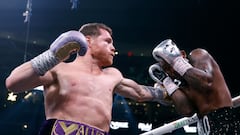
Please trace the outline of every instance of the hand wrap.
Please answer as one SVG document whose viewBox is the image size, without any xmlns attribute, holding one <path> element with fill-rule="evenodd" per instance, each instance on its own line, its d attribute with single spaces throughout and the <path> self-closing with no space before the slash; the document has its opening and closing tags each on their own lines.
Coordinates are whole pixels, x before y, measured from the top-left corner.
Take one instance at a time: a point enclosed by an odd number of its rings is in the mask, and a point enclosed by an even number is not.
<svg viewBox="0 0 240 135">
<path fill-rule="evenodd" d="M 77 53 L 77 51 L 80 56 L 86 55 L 85 54 L 87 50 L 87 43 L 86 39 L 83 34 L 77 31 L 72 31 L 69 31 L 62 34 L 53 42 L 48 50 L 37 56 L 31 60 L 32 67 L 33 69 L 37 74 L 42 76 L 43 75 L 49 70 L 59 63 L 67 59 L 73 53 Z"/>
</svg>

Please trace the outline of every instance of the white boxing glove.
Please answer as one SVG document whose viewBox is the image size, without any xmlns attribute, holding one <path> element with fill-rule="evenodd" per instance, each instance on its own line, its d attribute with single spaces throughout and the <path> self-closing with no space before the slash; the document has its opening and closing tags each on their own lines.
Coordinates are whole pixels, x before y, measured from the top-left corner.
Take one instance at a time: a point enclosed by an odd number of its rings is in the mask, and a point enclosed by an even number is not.
<svg viewBox="0 0 240 135">
<path fill-rule="evenodd" d="M 172 66 L 174 70 L 178 72 L 182 77 L 188 69 L 192 68 L 192 65 L 187 62 L 182 56 L 180 51 L 174 42 L 170 39 L 167 39 L 163 41 L 160 44 L 155 47 L 152 53 L 153 56 L 155 60 L 160 61 L 163 59 L 164 60 Z"/>
<path fill-rule="evenodd" d="M 163 84 L 163 80 L 168 76 L 163 70 L 158 63 L 154 63 L 156 64 L 151 65 L 148 70 L 150 77 L 156 82 L 160 84 Z"/>
<path fill-rule="evenodd" d="M 151 65 L 149 68 L 149 74 L 152 79 L 161 86 L 162 85 L 163 85 L 167 92 L 170 97 L 175 91 L 176 90 L 179 88 L 179 85 L 175 84 L 173 80 L 169 77 L 167 73 L 165 73 L 161 67 L 160 68 L 159 64 L 156 63 L 156 64 Z"/>
</svg>

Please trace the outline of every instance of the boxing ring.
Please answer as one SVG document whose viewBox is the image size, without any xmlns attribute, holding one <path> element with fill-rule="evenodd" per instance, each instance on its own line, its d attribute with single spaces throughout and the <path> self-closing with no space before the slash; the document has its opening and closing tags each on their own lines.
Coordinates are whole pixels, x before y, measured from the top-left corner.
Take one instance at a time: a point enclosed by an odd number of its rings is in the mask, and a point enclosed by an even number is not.
<svg viewBox="0 0 240 135">
<path fill-rule="evenodd" d="M 190 125 L 197 122 L 198 120 L 197 114 L 192 115 L 194 116 L 188 117 L 184 117 L 175 121 L 171 122 L 160 127 L 152 130 L 151 131 L 140 134 L 141 135 L 160 135 L 168 133 L 170 133 L 175 130 L 183 127 L 187 125 Z M 232 98 L 234 108 L 236 108 L 240 106 L 240 96 L 239 96 Z"/>
</svg>

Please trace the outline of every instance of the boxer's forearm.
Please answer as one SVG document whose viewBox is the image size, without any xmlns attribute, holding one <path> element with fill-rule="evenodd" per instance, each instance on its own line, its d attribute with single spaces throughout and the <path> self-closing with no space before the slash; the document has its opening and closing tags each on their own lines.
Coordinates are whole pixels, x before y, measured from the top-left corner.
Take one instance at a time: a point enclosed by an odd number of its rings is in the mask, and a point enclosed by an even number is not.
<svg viewBox="0 0 240 135">
<path fill-rule="evenodd" d="M 189 116 L 193 115 L 195 110 L 194 109 L 190 101 L 187 97 L 181 90 L 178 90 L 174 92 L 171 96 L 171 98 L 175 107 L 176 111 L 180 114 L 184 116 Z"/>
<path fill-rule="evenodd" d="M 34 71 L 30 63 L 31 62 L 27 62 L 15 68 L 11 73 L 6 79 L 5 84 L 6 84 L 6 88 L 10 91 L 16 92 L 20 92 L 33 88 L 41 83 L 39 79 L 39 77 Z"/>
</svg>

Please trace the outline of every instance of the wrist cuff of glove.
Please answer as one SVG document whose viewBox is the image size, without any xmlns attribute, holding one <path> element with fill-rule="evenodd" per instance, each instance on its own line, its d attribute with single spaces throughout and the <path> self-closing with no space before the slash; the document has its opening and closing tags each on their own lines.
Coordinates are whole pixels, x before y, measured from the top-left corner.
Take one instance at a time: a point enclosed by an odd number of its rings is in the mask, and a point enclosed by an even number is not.
<svg viewBox="0 0 240 135">
<path fill-rule="evenodd" d="M 48 50 L 39 55 L 34 58 L 30 61 L 33 69 L 37 74 L 43 76 L 46 72 L 52 68 L 60 62 L 55 56 L 52 51 Z"/>
<path fill-rule="evenodd" d="M 168 77 L 163 80 L 163 84 L 166 89 L 169 96 L 171 96 L 179 87 L 174 83 L 170 77 Z"/>
<path fill-rule="evenodd" d="M 187 62 L 183 57 L 177 57 L 174 61 L 173 69 L 178 72 L 182 77 L 188 69 L 192 68 L 192 65 Z"/>
</svg>

